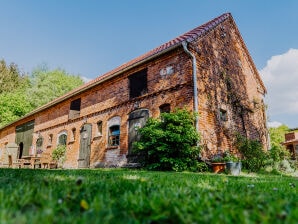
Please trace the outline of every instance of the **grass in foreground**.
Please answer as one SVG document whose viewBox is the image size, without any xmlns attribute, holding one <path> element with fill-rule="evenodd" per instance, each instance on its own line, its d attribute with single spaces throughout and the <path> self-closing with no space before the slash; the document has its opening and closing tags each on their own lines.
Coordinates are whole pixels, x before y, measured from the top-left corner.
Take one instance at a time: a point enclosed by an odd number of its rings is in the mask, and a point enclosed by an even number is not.
<svg viewBox="0 0 298 224">
<path fill-rule="evenodd" d="M 298 217 L 298 211 L 297 178 L 282 176 L 253 176 L 249 177 L 241 176 L 232 176 L 208 174 L 136 171 L 126 170 L 38 170 L 15 169 L 0 169 L 0 223 L 109 223 L 297 223 Z"/>
</svg>

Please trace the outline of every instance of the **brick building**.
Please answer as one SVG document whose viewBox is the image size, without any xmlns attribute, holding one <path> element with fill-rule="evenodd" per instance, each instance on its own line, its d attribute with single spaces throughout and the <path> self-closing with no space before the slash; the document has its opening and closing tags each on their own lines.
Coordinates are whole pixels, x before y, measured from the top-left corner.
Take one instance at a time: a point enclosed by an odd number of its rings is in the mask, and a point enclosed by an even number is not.
<svg viewBox="0 0 298 224">
<path fill-rule="evenodd" d="M 133 160 L 131 148 L 132 144 L 138 137 L 136 129 L 144 125 L 148 117 L 158 117 L 161 112 L 173 111 L 174 108 L 186 108 L 191 111 L 199 111 L 199 118 L 196 126 L 202 137 L 201 143 L 203 147 L 202 158 L 209 158 L 214 154 L 229 149 L 237 151 L 234 145 L 235 133 L 240 133 L 247 137 L 260 140 L 267 149 L 267 136 L 265 109 L 263 100 L 266 90 L 231 14 L 226 13 L 130 61 L 37 109 L 18 120 L 0 129 L 0 149 L 2 149 L 2 161 L 5 160 L 9 147 L 16 148 L 15 157 L 20 158 L 25 155 L 34 154 L 38 147 L 45 152 L 50 152 L 59 144 L 67 144 L 65 168 L 77 168 L 107 166 L 118 166 Z"/>
<path fill-rule="evenodd" d="M 298 161 L 298 127 L 297 129 L 293 129 L 288 133 L 285 134 L 285 142 L 282 143 L 286 148 L 289 152 L 291 157 L 291 159 L 297 159 Z"/>
</svg>

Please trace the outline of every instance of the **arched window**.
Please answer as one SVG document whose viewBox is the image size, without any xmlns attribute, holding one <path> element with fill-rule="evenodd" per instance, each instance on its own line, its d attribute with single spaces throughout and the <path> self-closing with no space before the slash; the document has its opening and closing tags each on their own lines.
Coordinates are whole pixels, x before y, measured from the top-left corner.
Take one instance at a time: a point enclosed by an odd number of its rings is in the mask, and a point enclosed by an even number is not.
<svg viewBox="0 0 298 224">
<path fill-rule="evenodd" d="M 119 146 L 120 144 L 120 128 L 121 118 L 118 116 L 117 116 L 110 119 L 107 124 L 108 124 L 108 145 L 111 146 Z"/>
<path fill-rule="evenodd" d="M 41 137 L 39 137 L 36 142 L 36 147 L 37 149 L 42 147 L 43 143 L 43 138 Z"/>
<path fill-rule="evenodd" d="M 67 143 L 67 133 L 65 132 L 61 132 L 58 136 L 58 145 L 66 145 Z"/>
<path fill-rule="evenodd" d="M 41 136 L 40 135 L 36 141 L 36 152 L 37 154 L 41 154 L 43 152 L 42 148 L 43 144 L 43 137 Z"/>
<path fill-rule="evenodd" d="M 109 128 L 109 145 L 112 146 L 118 146 L 120 143 L 120 126 L 118 125 L 114 125 L 110 127 Z"/>
</svg>

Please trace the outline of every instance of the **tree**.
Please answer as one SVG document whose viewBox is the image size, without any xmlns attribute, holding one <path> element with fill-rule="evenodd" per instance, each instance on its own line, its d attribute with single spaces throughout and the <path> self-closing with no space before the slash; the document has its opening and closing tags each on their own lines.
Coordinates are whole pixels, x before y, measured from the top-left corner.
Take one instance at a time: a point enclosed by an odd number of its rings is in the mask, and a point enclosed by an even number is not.
<svg viewBox="0 0 298 224">
<path fill-rule="evenodd" d="M 19 88 L 14 91 L 8 92 L 7 92 L 0 94 L 0 127 L 1 127 L 23 116 L 28 113 L 32 110 L 32 108 L 26 97 L 24 93 L 24 89 L 23 88 Z"/>
<path fill-rule="evenodd" d="M 276 128 L 269 128 L 270 138 L 271 145 L 270 152 L 271 158 L 275 161 L 280 161 L 289 157 L 289 153 L 281 143 L 285 141 L 285 132 L 286 134 L 289 130 L 288 126 L 284 125 L 282 125 Z"/>
<path fill-rule="evenodd" d="M 9 65 L 8 66 L 4 60 L 0 60 L 0 94 L 13 91 L 23 85 L 27 81 L 27 77 L 25 75 L 21 74 L 16 64 L 12 63 Z"/>
<path fill-rule="evenodd" d="M 0 60 L 0 127 L 20 117 L 25 115 L 27 113 L 32 109 L 26 98 L 25 92 L 29 85 L 29 78 L 20 72 L 17 65 L 12 63 L 8 66 L 4 60 Z"/>
<path fill-rule="evenodd" d="M 83 84 L 82 79 L 78 75 L 76 76 L 68 74 L 67 72 L 61 69 L 56 69 L 51 71 L 44 67 L 40 67 L 35 69 L 32 74 L 30 78 L 30 83 L 31 87 L 27 91 L 28 99 L 33 108 L 39 107 L 60 96 L 61 96 L 79 86 Z"/>
<path fill-rule="evenodd" d="M 199 140 L 199 136 L 194 126 L 194 115 L 185 110 L 175 110 L 174 113 L 161 113 L 161 119 L 150 118 L 144 127 L 139 129 L 141 136 L 140 141 L 134 143 L 134 149 L 138 152 L 142 152 L 145 154 L 143 162 L 145 167 L 151 170 L 173 170 L 177 171 L 190 170 L 195 170 L 198 164 L 198 160 L 200 149 L 196 144 Z"/>
<path fill-rule="evenodd" d="M 41 106 L 83 84 L 82 79 L 78 76 L 71 75 L 60 69 L 56 69 L 51 71 L 44 67 L 40 67 L 34 70 L 30 77 L 21 74 L 17 66 L 12 63 L 8 67 L 3 59 L 0 63 L 0 127 L 1 127 L 21 117 L 40 106 Z"/>
<path fill-rule="evenodd" d="M 286 134 L 289 130 L 289 127 L 285 125 L 281 125 L 281 126 L 275 128 L 273 127 L 269 128 L 270 137 L 271 145 L 281 145 L 280 143 L 284 142 L 285 140 L 285 132 Z"/>
</svg>

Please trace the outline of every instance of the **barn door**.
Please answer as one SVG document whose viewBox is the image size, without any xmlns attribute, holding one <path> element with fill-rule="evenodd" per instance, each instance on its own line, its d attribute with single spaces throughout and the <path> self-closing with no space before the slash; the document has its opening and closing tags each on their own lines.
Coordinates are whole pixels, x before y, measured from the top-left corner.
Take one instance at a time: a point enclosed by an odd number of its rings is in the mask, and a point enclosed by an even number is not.
<svg viewBox="0 0 298 224">
<path fill-rule="evenodd" d="M 34 124 L 34 120 L 21 125 L 20 125 L 16 127 L 16 138 L 15 140 L 16 144 L 20 145 L 22 143 L 23 148 L 22 155 L 28 156 L 31 153 L 29 152 L 32 145 L 33 138 Z"/>
<path fill-rule="evenodd" d="M 142 109 L 131 112 L 129 115 L 129 124 L 128 143 L 128 161 L 131 162 L 136 162 L 134 157 L 136 157 L 136 156 L 132 151 L 133 142 L 137 141 L 140 139 L 140 135 L 137 130 L 145 125 L 147 120 L 148 120 L 149 114 L 149 113 L 148 109 Z"/>
<path fill-rule="evenodd" d="M 81 128 L 80 133 L 80 146 L 78 164 L 78 168 L 88 168 L 90 164 L 90 160 L 91 142 L 91 135 L 92 125 L 90 124 L 86 124 Z"/>
</svg>

